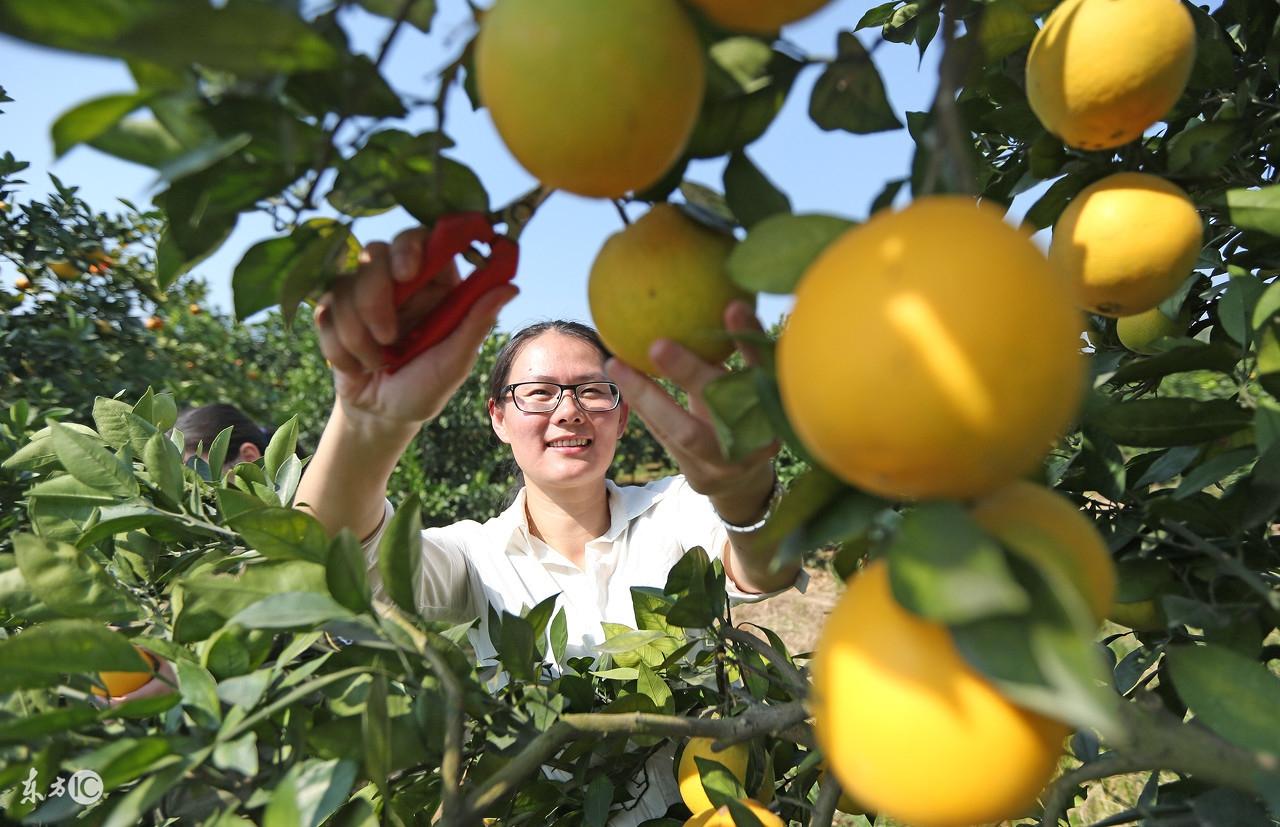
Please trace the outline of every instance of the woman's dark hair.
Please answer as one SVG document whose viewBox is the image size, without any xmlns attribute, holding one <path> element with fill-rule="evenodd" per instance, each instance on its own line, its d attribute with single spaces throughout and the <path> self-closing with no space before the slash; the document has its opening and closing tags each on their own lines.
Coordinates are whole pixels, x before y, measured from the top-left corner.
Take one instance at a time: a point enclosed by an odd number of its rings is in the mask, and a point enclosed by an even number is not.
<svg viewBox="0 0 1280 827">
<path fill-rule="evenodd" d="M 511 367 L 515 359 L 529 341 L 546 332 L 554 332 L 580 339 L 593 347 L 601 354 L 602 360 L 606 360 L 612 356 L 597 332 L 589 326 L 575 321 L 559 320 L 551 320 L 533 324 L 514 333 L 497 354 L 490 378 L 488 398 L 499 402 L 502 389 L 508 384 Z"/>
<path fill-rule="evenodd" d="M 193 453 L 202 442 L 206 451 L 218 434 L 227 427 L 232 427 L 230 442 L 233 457 L 236 448 L 246 442 L 253 444 L 265 453 L 272 433 L 265 431 L 234 405 L 219 403 L 184 410 L 177 418 L 175 427 L 182 432 L 186 451 Z"/>
</svg>

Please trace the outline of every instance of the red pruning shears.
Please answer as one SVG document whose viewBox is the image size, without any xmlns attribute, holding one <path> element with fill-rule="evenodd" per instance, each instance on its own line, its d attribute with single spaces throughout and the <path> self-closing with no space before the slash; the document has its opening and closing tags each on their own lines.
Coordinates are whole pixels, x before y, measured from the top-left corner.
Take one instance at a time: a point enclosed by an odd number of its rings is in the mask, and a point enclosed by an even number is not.
<svg viewBox="0 0 1280 827">
<path fill-rule="evenodd" d="M 422 352 L 440 342 L 453 332 L 480 298 L 492 289 L 512 281 L 517 273 L 518 245 L 514 239 L 496 232 L 491 216 L 482 212 L 462 212 L 443 216 L 436 221 L 427 240 L 419 273 L 412 281 L 396 284 L 394 299 L 397 308 L 428 283 L 458 255 L 473 251 L 472 242 L 488 244 L 490 252 L 470 275 L 453 288 L 435 308 L 397 343 L 383 348 L 385 369 L 388 374 L 394 373 Z"/>
</svg>

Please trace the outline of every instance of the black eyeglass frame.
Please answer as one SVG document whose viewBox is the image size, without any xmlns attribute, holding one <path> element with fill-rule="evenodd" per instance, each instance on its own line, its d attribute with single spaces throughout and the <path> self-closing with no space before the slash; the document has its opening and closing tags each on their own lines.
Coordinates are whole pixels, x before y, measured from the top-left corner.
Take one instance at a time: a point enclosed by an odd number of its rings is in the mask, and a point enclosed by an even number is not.
<svg viewBox="0 0 1280 827">
<path fill-rule="evenodd" d="M 575 404 L 583 411 L 589 413 L 603 413 L 615 410 L 620 406 L 622 399 L 621 390 L 615 382 L 604 380 L 596 380 L 566 385 L 554 382 L 535 380 L 509 384 L 500 390 L 500 397 L 505 397 L 509 394 L 513 403 L 520 411 L 528 413 L 550 413 L 556 410 L 562 401 L 565 391 L 569 391 Z M 513 390 L 522 385 L 543 385 L 557 387 L 558 392 L 550 408 L 540 411 L 530 411 L 522 407 Z M 614 403 L 609 409 L 590 409 L 584 406 L 578 394 L 578 389 L 589 385 L 606 385 L 612 388 Z"/>
</svg>

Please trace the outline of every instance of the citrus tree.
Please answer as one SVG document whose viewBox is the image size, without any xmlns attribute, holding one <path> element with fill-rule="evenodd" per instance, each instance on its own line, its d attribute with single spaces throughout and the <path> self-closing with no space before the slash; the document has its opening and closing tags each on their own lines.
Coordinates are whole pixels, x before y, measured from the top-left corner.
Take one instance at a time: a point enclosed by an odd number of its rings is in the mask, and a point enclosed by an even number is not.
<svg viewBox="0 0 1280 827">
<path fill-rule="evenodd" d="M 654 823 L 830 824 L 834 808 L 919 827 L 1037 818 L 1044 824 L 1081 823 L 1074 799 L 1098 779 L 1140 773 L 1133 795 L 1106 822 L 1271 824 L 1280 814 L 1280 633 L 1280 440 L 1280 198 L 1273 155 L 1280 117 L 1280 10 L 1263 0 L 1233 0 L 1205 9 L 1171 0 L 891 0 L 841 24 L 830 56 L 808 55 L 777 32 L 822 3 L 497 0 L 423 94 L 397 94 L 380 66 L 400 30 L 430 27 L 434 2 L 359 2 L 388 21 L 386 41 L 373 58 L 350 49 L 340 5 L 302 13 L 286 4 L 2 2 L 0 30 L 40 44 L 128 59 L 138 90 L 80 104 L 52 125 L 59 151 L 81 142 L 163 172 L 155 277 L 164 290 L 220 244 L 244 212 L 269 209 L 289 231 L 247 251 L 232 279 L 239 317 L 278 305 L 285 319 L 353 266 L 357 219 L 401 207 L 425 225 L 476 213 L 515 242 L 555 190 L 615 200 L 623 216 L 644 211 L 602 250 L 592 273 L 592 311 L 606 341 L 642 370 L 646 339 L 715 340 L 697 306 L 747 292 L 795 295 L 780 335 L 747 337 L 763 358 L 712 383 L 705 397 L 731 458 L 779 440 L 798 460 L 787 492 L 765 527 L 783 561 L 826 546 L 849 583 L 811 658 L 794 657 L 774 634 L 737 629 L 724 596 L 724 570 L 697 549 L 672 570 L 664 589 L 633 592 L 636 626 L 609 628 L 599 652 L 569 653 L 555 601 L 448 629 L 418 616 L 412 590 L 420 501 L 410 492 L 376 551 L 289 508 L 301 471 L 294 423 L 281 429 L 264 459 L 218 479 L 221 453 L 183 465 L 168 432 L 175 404 L 164 394 L 95 402 L 92 423 L 50 423 L 5 463 L 32 476 L 25 496 L 31 520 L 3 559 L 3 785 L 96 770 L 110 795 L 91 805 L 8 794 L 7 811 L 36 820 L 414 821 L 603 824 L 634 808 L 659 771 L 675 777 L 684 803 Z M 803 71 L 817 72 L 808 114 L 820 128 L 858 134 L 904 129 L 916 148 L 910 168 L 849 216 L 801 215 L 748 155 Z M 480 176 L 451 157 L 444 101 L 455 89 L 489 111 L 504 143 L 542 186 L 506 205 L 492 205 Z M 931 108 L 900 117 L 888 103 L 872 52 L 879 47 L 942 51 Z M 104 710 L 90 703 L 96 673 L 152 669 L 131 642 L 172 664 L 177 691 Z M 689 162 L 726 157 L 722 192 L 683 181 Z M 417 110 L 434 111 L 433 128 L 416 135 L 388 123 Z M 681 279 L 641 280 L 668 262 Z"/>
</svg>

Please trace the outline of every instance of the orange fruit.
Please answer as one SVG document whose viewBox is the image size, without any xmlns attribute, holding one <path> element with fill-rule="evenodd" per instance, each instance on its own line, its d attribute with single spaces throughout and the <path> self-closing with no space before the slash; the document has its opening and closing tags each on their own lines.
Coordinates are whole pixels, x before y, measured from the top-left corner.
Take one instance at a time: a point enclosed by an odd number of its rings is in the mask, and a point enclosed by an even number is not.
<svg viewBox="0 0 1280 827">
<path fill-rule="evenodd" d="M 149 316 L 144 322 L 144 326 L 147 330 L 154 331 L 159 331 L 163 329 L 165 325 L 164 320 L 156 316 Z"/>
<path fill-rule="evenodd" d="M 626 364 L 652 375 L 658 372 L 647 352 L 657 338 L 673 339 L 713 364 L 724 360 L 735 347 L 724 329 L 724 310 L 734 298 L 754 302 L 752 295 L 732 284 L 725 265 L 735 241 L 731 236 L 714 231 L 684 214 L 677 206 L 663 203 L 606 241 L 592 265 L 588 283 L 588 299 L 594 323 L 607 347 Z"/>
<path fill-rule="evenodd" d="M 1083 189 L 1063 212 L 1055 226 L 1049 253 L 1050 262 L 1077 285 L 1083 306 L 1092 312 L 1112 317 L 1134 315 L 1153 308 L 1174 293 L 1191 272 L 1202 246 L 1202 225 L 1195 207 L 1185 192 L 1172 183 L 1152 175 L 1127 172 L 1110 175 Z"/>
<path fill-rule="evenodd" d="M 684 822 L 684 827 L 736 827 L 737 823 L 733 817 L 731 810 L 727 806 L 716 809 L 708 809 L 696 814 Z M 777 816 L 760 803 L 751 799 L 744 799 L 740 801 L 756 818 L 760 823 L 761 827 L 786 827 L 785 823 Z"/>
<path fill-rule="evenodd" d="M 32 285 L 31 281 L 28 277 L 20 275 L 15 280 L 15 288 L 20 291 L 26 291 L 30 289 Z"/>
<path fill-rule="evenodd" d="M 902 608 L 892 596 L 887 564 L 879 559 L 854 576 L 826 623 L 812 662 L 814 729 L 823 754 L 843 787 L 857 800 L 873 810 L 918 827 L 966 827 L 1025 815 L 1055 771 L 1069 727 L 1012 704 L 962 658 L 945 626 L 922 619 Z"/>
<path fill-rule="evenodd" d="M 1166 116 L 1185 89 L 1195 58 L 1195 31 L 1191 16 L 1178 0 L 1065 0 L 1052 12 L 1033 41 L 1026 64 L 1026 85 L 1029 104 L 1046 128 L 1070 146 L 1091 150 L 1112 148 L 1139 138 L 1148 127 Z"/>
<path fill-rule="evenodd" d="M 1159 352 L 1154 343 L 1168 337 L 1184 336 L 1187 332 L 1188 319 L 1184 313 L 1178 320 L 1170 318 L 1156 307 L 1141 313 L 1118 318 L 1116 324 L 1116 332 L 1121 344 L 1129 350 L 1136 353 L 1152 355 Z"/>
<path fill-rule="evenodd" d="M 1085 384 L 1084 363 L 1079 352 L 1082 323 L 1070 284 L 1054 271 L 1027 235 L 1003 222 L 1000 210 L 959 195 L 922 198 L 898 213 L 883 211 L 834 240 L 804 273 L 777 347 L 777 372 L 784 408 L 801 441 L 821 464 L 852 485 L 891 498 L 969 498 L 994 490 L 1033 469 L 1074 416 Z"/>
<path fill-rule="evenodd" d="M 1087 602 L 1096 621 L 1100 623 L 1111 609 L 1116 590 L 1116 573 L 1111 554 L 1093 522 L 1068 499 L 1040 485 L 1019 479 L 974 503 L 971 513 L 980 526 L 1010 550 L 1031 562 L 1039 568 L 1060 574 Z"/>
<path fill-rule="evenodd" d="M 188 308 L 190 315 L 199 315 L 203 312 L 202 308 L 199 304 L 195 303 L 190 303 Z"/>
<path fill-rule="evenodd" d="M 719 25 L 728 29 L 763 34 L 775 32 L 784 25 L 808 16 L 827 4 L 830 0 L 690 0 L 691 3 Z"/>
<path fill-rule="evenodd" d="M 153 677 L 158 664 L 156 657 L 146 650 L 135 645 L 135 651 L 148 663 L 149 671 L 106 671 L 98 673 L 98 678 L 103 688 L 95 686 L 91 688 L 93 694 L 103 697 L 118 697 L 137 690 L 149 682 Z"/>
<path fill-rule="evenodd" d="M 546 185 L 585 196 L 614 198 L 655 183 L 679 158 L 693 130 L 703 96 L 705 68 L 702 46 L 684 10 L 673 0 L 499 0 L 482 18 L 475 53 L 478 91 L 508 149 L 527 170 Z"/>
</svg>

